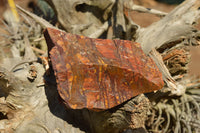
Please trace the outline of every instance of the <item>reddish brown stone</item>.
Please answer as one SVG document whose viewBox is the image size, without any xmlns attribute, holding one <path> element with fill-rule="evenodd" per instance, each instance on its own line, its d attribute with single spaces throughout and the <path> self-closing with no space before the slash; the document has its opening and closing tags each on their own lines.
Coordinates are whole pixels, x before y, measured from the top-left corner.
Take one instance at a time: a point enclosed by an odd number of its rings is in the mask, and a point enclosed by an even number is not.
<svg viewBox="0 0 200 133">
<path fill-rule="evenodd" d="M 45 32 L 45 37 L 48 45 L 49 53 L 52 64 L 55 74 L 57 82 L 57 88 L 59 93 L 61 97 L 64 101 L 67 106 L 73 109 L 80 109 L 84 108 L 93 109 L 108 109 L 120 104 L 139 94 L 146 93 L 161 89 L 163 87 L 163 83 L 162 76 L 157 67 L 150 57 L 146 56 L 143 52 L 141 48 L 139 43 L 123 40 L 93 39 L 87 37 L 75 35 L 57 30 L 56 29 L 48 28 Z"/>
</svg>

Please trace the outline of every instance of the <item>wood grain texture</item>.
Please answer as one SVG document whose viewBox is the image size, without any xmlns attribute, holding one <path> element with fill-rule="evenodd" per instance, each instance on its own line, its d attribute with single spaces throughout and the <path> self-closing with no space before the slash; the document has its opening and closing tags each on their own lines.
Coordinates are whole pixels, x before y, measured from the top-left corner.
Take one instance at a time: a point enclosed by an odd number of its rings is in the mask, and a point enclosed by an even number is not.
<svg viewBox="0 0 200 133">
<path fill-rule="evenodd" d="M 95 39 L 88 38 L 83 36 L 75 35 L 54 29 L 48 27 L 45 33 L 45 38 L 47 42 L 50 57 L 55 74 L 57 83 L 57 88 L 60 95 L 67 107 L 74 109 L 80 109 L 84 108 L 101 110 L 99 109 L 108 109 L 120 104 L 139 94 L 146 93 L 161 89 L 164 83 L 163 84 L 162 76 L 153 60 L 149 57 L 144 54 L 139 43 L 123 40 Z"/>
</svg>

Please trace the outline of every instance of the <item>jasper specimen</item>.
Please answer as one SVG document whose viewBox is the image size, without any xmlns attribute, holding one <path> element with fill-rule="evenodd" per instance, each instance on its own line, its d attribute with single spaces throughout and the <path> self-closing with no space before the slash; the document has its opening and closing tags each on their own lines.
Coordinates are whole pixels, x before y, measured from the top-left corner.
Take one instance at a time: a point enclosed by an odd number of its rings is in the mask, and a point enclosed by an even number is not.
<svg viewBox="0 0 200 133">
<path fill-rule="evenodd" d="M 60 96 L 63 100 L 67 107 L 74 109 L 80 109 L 84 108 L 93 109 L 108 109 L 118 105 L 128 100 L 137 95 L 150 92 L 161 89 L 163 86 L 162 74 L 159 71 L 156 65 L 152 59 L 144 54 L 139 43 L 133 42 L 126 40 L 94 39 L 82 36 L 70 34 L 56 29 L 51 28 L 47 28 L 44 34 L 48 47 L 49 54 L 56 78 L 58 92 Z"/>
</svg>

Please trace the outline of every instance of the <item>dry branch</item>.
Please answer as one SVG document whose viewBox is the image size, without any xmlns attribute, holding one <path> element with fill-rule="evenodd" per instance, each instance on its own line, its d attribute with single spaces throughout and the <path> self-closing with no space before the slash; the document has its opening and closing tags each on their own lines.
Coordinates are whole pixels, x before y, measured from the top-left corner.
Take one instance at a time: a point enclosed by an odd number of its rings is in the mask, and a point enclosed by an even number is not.
<svg viewBox="0 0 200 133">
<path fill-rule="evenodd" d="M 184 86 L 183 85 L 179 85 L 175 83 L 168 70 L 164 65 L 163 61 L 159 57 L 158 53 L 152 51 L 156 51 L 152 49 L 156 49 L 171 42 L 173 42 L 182 39 L 187 39 L 194 35 L 196 31 L 193 26 L 199 18 L 200 16 L 200 11 L 199 9 L 200 5 L 200 1 L 196 0 L 188 0 L 183 3 L 177 7 L 170 13 L 162 19 L 159 21 L 146 28 L 138 30 L 138 37 L 135 41 L 140 42 L 144 52 L 151 55 L 156 63 L 159 67 L 160 71 L 162 71 L 163 75 L 163 77 L 165 81 L 171 89 L 173 91 L 177 93 L 176 95 L 178 95 L 183 94 L 184 90 Z"/>
<path fill-rule="evenodd" d="M 133 1 L 127 0 L 124 2 L 124 7 L 129 9 L 131 11 L 136 11 L 140 12 L 153 14 L 159 16 L 159 17 L 163 17 L 167 15 L 167 13 L 154 9 L 152 9 L 141 6 L 134 4 Z"/>
<path fill-rule="evenodd" d="M 25 10 L 19 6 L 17 4 L 16 6 L 17 8 L 24 13 L 32 18 L 34 18 L 34 19 L 38 24 L 39 22 L 41 26 L 45 28 L 48 27 L 50 27 L 57 28 L 55 27 L 45 20 L 40 17 L 39 17 L 36 15 L 30 12 Z"/>
<path fill-rule="evenodd" d="M 138 37 L 136 41 L 141 43 L 144 52 L 147 54 L 154 48 L 158 48 L 170 42 L 178 40 L 182 38 L 190 38 L 195 32 L 193 25 L 196 24 L 196 23 L 200 16 L 200 11 L 199 9 L 200 5 L 200 1 L 198 0 L 187 0 L 177 7 L 165 17 L 159 21 L 144 29 L 140 29 L 138 32 Z"/>
</svg>

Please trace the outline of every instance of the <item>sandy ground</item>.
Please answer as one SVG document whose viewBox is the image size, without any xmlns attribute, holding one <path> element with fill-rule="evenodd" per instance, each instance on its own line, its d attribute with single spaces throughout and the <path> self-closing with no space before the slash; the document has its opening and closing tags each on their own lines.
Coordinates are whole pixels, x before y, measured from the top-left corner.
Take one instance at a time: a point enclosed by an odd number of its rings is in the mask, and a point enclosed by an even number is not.
<svg viewBox="0 0 200 133">
<path fill-rule="evenodd" d="M 159 21 L 160 19 L 160 18 L 156 16 L 151 14 L 145 13 L 132 12 L 132 16 L 131 16 L 133 20 L 136 24 L 138 24 L 142 27 L 146 27 L 155 22 Z M 147 8 L 148 8 L 156 9 L 164 12 L 168 12 L 167 13 L 173 10 L 176 6 L 177 5 L 169 5 L 157 2 L 153 0 L 134 0 L 134 3 L 138 5 L 141 5 Z"/>
</svg>

